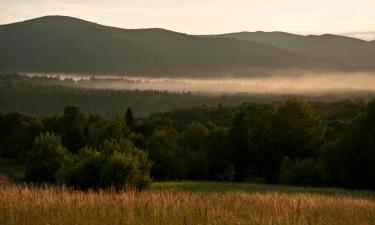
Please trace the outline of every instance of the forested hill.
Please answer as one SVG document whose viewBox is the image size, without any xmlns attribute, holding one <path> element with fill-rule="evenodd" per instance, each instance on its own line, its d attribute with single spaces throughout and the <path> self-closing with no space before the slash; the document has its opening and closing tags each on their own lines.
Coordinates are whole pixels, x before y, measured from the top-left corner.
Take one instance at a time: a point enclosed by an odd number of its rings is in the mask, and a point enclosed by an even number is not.
<svg viewBox="0 0 375 225">
<path fill-rule="evenodd" d="M 307 57 L 313 57 L 326 60 L 330 62 L 359 68 L 364 67 L 375 67 L 375 41 L 370 42 L 359 39 L 343 36 L 326 34 L 324 35 L 309 35 L 305 36 L 292 34 L 283 32 L 241 32 L 239 33 L 231 33 L 220 35 L 206 36 L 212 38 L 212 37 L 233 38 L 239 40 L 243 40 L 260 43 L 286 50 L 294 52 Z"/>
<path fill-rule="evenodd" d="M 223 37 L 204 37 L 184 34 L 161 29 L 137 29 L 133 30 L 110 27 L 70 17 L 60 16 L 48 16 L 0 26 L 0 71 L 35 72 L 103 73 L 108 74 L 119 74 L 153 76 L 161 75 L 166 76 L 187 76 L 202 75 L 211 76 L 250 75 L 264 70 L 283 69 L 307 69 L 333 67 L 332 63 L 316 58 L 300 54 L 287 50 L 257 42 Z"/>
</svg>

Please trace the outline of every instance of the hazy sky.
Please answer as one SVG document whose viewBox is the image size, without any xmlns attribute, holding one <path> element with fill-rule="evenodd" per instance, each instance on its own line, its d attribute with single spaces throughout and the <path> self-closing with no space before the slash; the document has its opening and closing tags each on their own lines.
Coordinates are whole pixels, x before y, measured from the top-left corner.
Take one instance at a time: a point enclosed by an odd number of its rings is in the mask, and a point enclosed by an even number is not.
<svg viewBox="0 0 375 225">
<path fill-rule="evenodd" d="M 137 28 L 158 27 L 193 34 L 206 34 L 245 31 L 255 31 L 259 30 L 270 31 L 283 31 L 304 34 L 315 34 L 328 33 L 343 34 L 368 39 L 375 39 L 375 0 L 100 0 L 0 0 L 0 24 L 10 23 L 46 15 L 67 15 L 84 19 L 107 25 L 126 28 Z"/>
</svg>

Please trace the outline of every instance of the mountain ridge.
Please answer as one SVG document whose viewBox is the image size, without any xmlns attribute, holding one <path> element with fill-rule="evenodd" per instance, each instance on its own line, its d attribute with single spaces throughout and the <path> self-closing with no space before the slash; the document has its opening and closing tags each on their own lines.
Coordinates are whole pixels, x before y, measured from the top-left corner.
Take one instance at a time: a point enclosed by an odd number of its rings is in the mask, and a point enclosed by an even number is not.
<svg viewBox="0 0 375 225">
<path fill-rule="evenodd" d="M 272 71 L 287 70 L 296 70 L 333 69 L 342 68 L 346 69 L 346 65 L 340 62 L 333 62 L 329 60 L 288 50 L 281 46 L 271 45 L 258 40 L 251 40 L 226 34 L 213 36 L 191 35 L 158 28 L 128 29 L 107 26 L 68 16 L 45 16 L 20 22 L 0 26 L 0 71 L 33 72 L 99 73 L 104 74 L 120 74 L 150 76 L 245 76 Z M 273 34 L 284 35 L 288 34 L 296 39 L 301 36 L 281 32 Z"/>
<path fill-rule="evenodd" d="M 303 55 L 327 60 L 332 62 L 355 67 L 375 67 L 375 46 L 373 46 L 371 42 L 351 37 L 330 34 L 316 35 L 298 35 L 282 32 L 240 32 L 238 33 L 231 33 L 215 35 L 209 35 L 206 37 L 225 37 L 256 42 L 265 44 L 276 47 Z"/>
</svg>

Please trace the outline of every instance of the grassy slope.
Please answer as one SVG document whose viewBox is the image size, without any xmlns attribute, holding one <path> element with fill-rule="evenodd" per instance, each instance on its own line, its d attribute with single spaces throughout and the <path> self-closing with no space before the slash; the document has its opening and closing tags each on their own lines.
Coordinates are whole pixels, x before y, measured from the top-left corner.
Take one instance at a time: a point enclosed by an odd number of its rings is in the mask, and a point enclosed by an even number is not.
<svg viewBox="0 0 375 225">
<path fill-rule="evenodd" d="M 375 201 L 370 199 L 356 198 L 338 195 L 332 195 L 328 196 L 308 193 L 286 193 L 277 191 L 263 192 L 229 191 L 230 192 L 212 191 L 224 187 L 229 189 L 243 187 L 239 184 L 197 183 L 159 183 L 151 190 L 139 192 L 113 192 L 109 191 L 93 192 L 86 192 L 74 191 L 64 188 L 15 186 L 0 186 L 0 224 L 6 225 L 15 224 L 30 224 L 34 225 L 51 224 L 57 225 L 74 224 L 78 225 L 83 224 L 146 224 L 150 225 L 155 224 L 171 225 L 188 224 L 223 224 L 296 225 L 312 224 L 317 225 L 329 224 L 334 225 L 367 225 L 374 224 L 375 218 Z M 179 184 L 190 190 L 212 190 L 210 191 L 195 191 L 169 190 L 170 186 L 178 188 Z M 247 190 L 263 188 L 262 186 L 250 185 L 242 185 Z"/>
<path fill-rule="evenodd" d="M 48 224 L 60 225 L 71 224 L 99 224 L 103 225 L 110 224 L 161 224 L 165 225 L 190 224 L 272 224 L 279 225 L 308 224 L 321 225 L 325 224 L 338 225 L 367 225 L 374 224 L 375 218 L 375 193 L 367 191 L 353 191 L 330 188 L 316 188 L 294 187 L 241 183 L 203 182 L 179 181 L 181 182 L 155 182 L 149 190 L 138 192 L 127 191 L 123 192 L 102 191 L 98 192 L 89 191 L 87 192 L 75 191 L 66 188 L 45 186 L 37 187 L 20 185 L 0 185 L 0 225 L 23 224 L 41 225 Z M 2 173 L 12 177 L 22 177 L 25 168 L 21 164 L 8 160 L 0 159 L 0 178 Z"/>
<path fill-rule="evenodd" d="M 235 192 L 240 191 L 252 193 L 274 193 L 297 194 L 316 194 L 328 196 L 342 196 L 375 200 L 375 192 L 370 191 L 348 190 L 337 188 L 306 187 L 300 187 L 262 184 L 244 183 L 216 182 L 207 182 L 185 181 L 178 181 L 176 182 L 155 182 L 151 185 L 153 190 L 181 191 L 204 192 L 217 192 L 221 193 L 226 192 Z"/>
</svg>

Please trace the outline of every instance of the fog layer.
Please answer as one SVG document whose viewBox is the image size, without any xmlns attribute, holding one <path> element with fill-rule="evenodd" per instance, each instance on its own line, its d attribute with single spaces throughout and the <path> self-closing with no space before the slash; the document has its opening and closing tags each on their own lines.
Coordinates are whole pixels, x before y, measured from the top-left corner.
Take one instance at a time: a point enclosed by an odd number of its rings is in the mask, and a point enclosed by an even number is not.
<svg viewBox="0 0 375 225">
<path fill-rule="evenodd" d="M 298 76 L 285 74 L 272 76 L 251 78 L 231 78 L 209 79 L 190 79 L 168 78 L 152 78 L 140 77 L 118 76 L 89 76 L 62 74 L 45 75 L 43 74 L 27 74 L 27 76 L 41 76 L 54 77 L 65 81 L 64 84 L 77 86 L 86 88 L 109 89 L 144 90 L 154 90 L 180 92 L 194 92 L 215 94 L 216 93 L 222 94 L 239 93 L 259 93 L 282 94 L 318 94 L 334 92 L 361 91 L 375 91 L 375 74 L 356 72 L 358 73 L 331 73 L 321 74 L 307 73 Z"/>
</svg>

